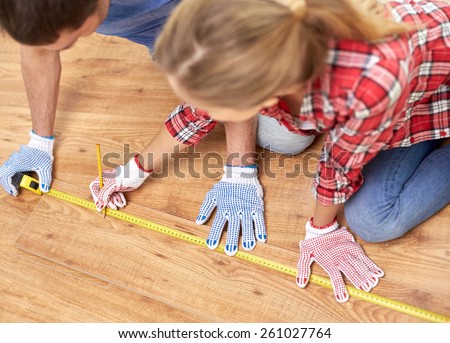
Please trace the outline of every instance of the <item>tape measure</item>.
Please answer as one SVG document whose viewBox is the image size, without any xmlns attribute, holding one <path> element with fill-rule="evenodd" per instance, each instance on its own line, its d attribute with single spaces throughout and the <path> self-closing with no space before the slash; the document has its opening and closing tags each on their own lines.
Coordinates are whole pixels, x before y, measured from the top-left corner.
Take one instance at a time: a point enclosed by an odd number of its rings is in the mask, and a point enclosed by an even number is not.
<svg viewBox="0 0 450 343">
<path fill-rule="evenodd" d="M 350 296 L 356 298 L 427 321 L 433 322 L 450 323 L 450 317 L 436 313 L 371 293 L 360 290 L 351 286 L 347 285 L 347 289 Z M 179 230 L 155 223 L 151 221 L 117 210 L 107 209 L 106 215 L 138 226 L 198 245 L 206 247 L 206 240 L 197 236 L 189 234 Z M 238 251 L 235 257 L 288 275 L 296 277 L 298 273 L 296 269 L 246 252 Z M 95 204 L 91 201 L 69 194 L 51 188 L 48 195 L 85 208 L 96 211 Z M 29 190 L 38 195 L 43 195 L 39 188 L 39 181 L 25 174 L 18 173 L 13 176 L 13 184 Z M 331 289 L 333 289 L 330 279 L 316 275 L 311 274 L 310 279 L 310 283 Z M 224 252 L 224 245 L 219 245 L 215 250 Z"/>
</svg>

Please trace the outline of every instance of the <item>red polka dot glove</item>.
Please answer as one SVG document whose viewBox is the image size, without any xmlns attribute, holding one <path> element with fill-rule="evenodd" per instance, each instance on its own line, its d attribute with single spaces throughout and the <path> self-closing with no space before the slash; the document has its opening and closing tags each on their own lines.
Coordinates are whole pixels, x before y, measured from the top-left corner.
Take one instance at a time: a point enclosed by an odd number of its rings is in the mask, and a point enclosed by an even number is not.
<svg viewBox="0 0 450 343">
<path fill-rule="evenodd" d="M 356 288 L 365 291 L 369 291 L 378 284 L 380 278 L 384 276 L 384 272 L 374 263 L 367 257 L 359 244 L 355 242 L 353 235 L 344 227 L 339 228 L 339 225 L 335 219 L 331 224 L 320 228 L 314 226 L 311 218 L 306 225 L 306 235 L 305 240 L 300 242 L 300 258 L 298 262 L 298 275 L 296 281 L 299 287 L 304 288 L 308 283 L 310 276 L 310 266 L 315 261 L 327 272 L 331 280 L 333 286 L 335 297 L 338 302 L 346 302 L 349 297 L 343 278 L 342 273 L 351 281 Z"/>
<path fill-rule="evenodd" d="M 114 170 L 108 170 L 103 172 L 103 188 L 100 189 L 99 180 L 98 176 L 90 185 L 90 190 L 96 206 L 97 211 L 101 212 L 106 207 L 116 210 L 119 208 L 123 208 L 126 204 L 126 200 L 123 193 L 135 190 L 142 185 L 142 184 L 152 171 L 143 169 L 136 156 L 123 166 L 119 166 Z"/>
</svg>

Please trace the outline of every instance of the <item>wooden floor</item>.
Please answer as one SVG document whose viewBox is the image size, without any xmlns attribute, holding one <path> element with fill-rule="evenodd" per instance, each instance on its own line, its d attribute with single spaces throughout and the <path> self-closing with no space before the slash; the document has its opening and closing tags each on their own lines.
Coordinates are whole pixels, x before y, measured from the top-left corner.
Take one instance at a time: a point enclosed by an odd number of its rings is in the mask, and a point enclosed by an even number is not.
<svg viewBox="0 0 450 343">
<path fill-rule="evenodd" d="M 119 221 L 47 196 L 40 197 L 23 190 L 17 199 L 0 192 L 0 321 L 5 322 L 421 322 L 417 318 L 355 299 L 341 305 L 335 301 L 331 290 L 314 285 L 301 289 L 296 286 L 294 278 L 217 252 Z M 146 49 L 120 39 L 94 36 L 82 40 L 73 48 L 63 53 L 63 72 L 55 134 L 56 139 L 53 188 L 90 199 L 88 185 L 97 175 L 95 144 L 100 142 L 103 154 L 118 153 L 110 162 L 121 163 L 146 145 L 156 133 L 166 116 L 178 103 L 163 77 L 150 62 Z M 386 243 L 368 244 L 358 239 L 369 256 L 387 273 L 373 293 L 450 316 L 450 206 L 400 239 Z M 205 194 L 219 178 L 225 147 L 224 128 L 218 127 L 194 151 L 177 157 L 168 168 L 168 174 L 148 181 L 138 190 L 129 194 L 126 212 L 203 237 L 207 236 L 211 222 L 203 226 L 195 226 L 194 219 Z M 306 153 L 287 159 L 261 150 L 264 175 L 260 178 L 265 190 L 266 218 L 268 242 L 257 246 L 253 254 L 295 267 L 298 256 L 298 241 L 304 237 L 304 223 L 315 205 L 310 191 L 311 178 L 320 148 L 320 138 Z M 31 123 L 20 71 L 18 46 L 5 36 L 0 41 L 0 161 L 4 160 L 22 144 L 26 144 Z M 321 269 L 314 265 L 313 274 L 325 275 Z M 191 169 L 204 176 L 198 178 Z M 203 159 L 194 158 L 198 152 Z"/>
</svg>

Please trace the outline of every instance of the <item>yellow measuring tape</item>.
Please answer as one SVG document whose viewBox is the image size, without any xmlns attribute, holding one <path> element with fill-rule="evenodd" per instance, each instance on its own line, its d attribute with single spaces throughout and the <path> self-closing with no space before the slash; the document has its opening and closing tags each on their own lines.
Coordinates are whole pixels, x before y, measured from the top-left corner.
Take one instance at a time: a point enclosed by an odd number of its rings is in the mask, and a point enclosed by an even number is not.
<svg viewBox="0 0 450 343">
<path fill-rule="evenodd" d="M 450 317 L 429 311 L 404 303 L 374 294 L 359 290 L 351 286 L 346 286 L 350 296 L 387 308 L 427 321 L 433 322 L 450 323 Z M 206 243 L 205 239 L 162 225 L 147 220 L 121 211 L 107 209 L 106 214 L 107 216 L 119 219 L 144 228 L 195 244 L 206 247 Z M 297 276 L 297 269 L 260 257 L 239 250 L 235 257 L 292 276 Z M 52 188 L 47 194 L 51 196 L 76 205 L 92 210 L 96 211 L 95 204 L 91 201 L 72 195 L 57 190 Z M 16 174 L 12 182 L 39 195 L 43 195 L 39 188 L 39 184 L 37 180 L 25 174 Z M 332 289 L 332 285 L 330 279 L 312 274 L 310 277 L 310 283 Z M 220 244 L 216 250 L 224 253 L 224 247 Z"/>
</svg>

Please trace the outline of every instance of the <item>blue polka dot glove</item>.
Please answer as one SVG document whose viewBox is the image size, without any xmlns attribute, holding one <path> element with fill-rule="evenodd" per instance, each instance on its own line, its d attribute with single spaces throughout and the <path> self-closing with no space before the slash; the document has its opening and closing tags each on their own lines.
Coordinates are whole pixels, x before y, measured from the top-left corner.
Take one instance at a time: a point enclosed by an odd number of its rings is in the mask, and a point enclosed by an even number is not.
<svg viewBox="0 0 450 343">
<path fill-rule="evenodd" d="M 49 192 L 52 179 L 53 147 L 54 137 L 41 137 L 30 130 L 30 136 L 31 138 L 27 146 L 21 144 L 20 151 L 14 152 L 4 164 L 0 166 L 0 184 L 5 191 L 15 196 L 18 196 L 18 190 L 12 183 L 12 177 L 18 172 L 36 172 L 39 178 L 40 190 L 44 192 Z"/>
<path fill-rule="evenodd" d="M 223 178 L 208 192 L 199 212 L 196 222 L 198 224 L 204 224 L 209 218 L 216 207 L 218 208 L 208 237 L 206 241 L 208 248 L 213 249 L 217 248 L 225 225 L 228 223 L 228 230 L 225 251 L 227 255 L 232 256 L 237 254 L 240 229 L 242 226 L 242 246 L 244 250 L 253 250 L 256 244 L 255 237 L 256 232 L 256 239 L 261 242 L 265 242 L 267 237 L 263 213 L 264 209 L 263 200 L 263 190 L 258 180 L 258 170 L 256 166 L 244 167 L 239 167 L 225 166 Z"/>
</svg>

